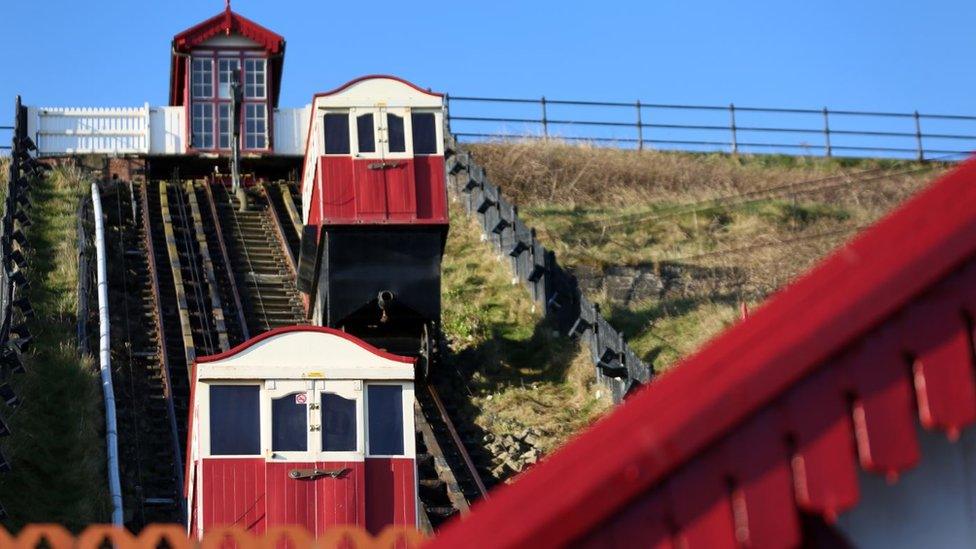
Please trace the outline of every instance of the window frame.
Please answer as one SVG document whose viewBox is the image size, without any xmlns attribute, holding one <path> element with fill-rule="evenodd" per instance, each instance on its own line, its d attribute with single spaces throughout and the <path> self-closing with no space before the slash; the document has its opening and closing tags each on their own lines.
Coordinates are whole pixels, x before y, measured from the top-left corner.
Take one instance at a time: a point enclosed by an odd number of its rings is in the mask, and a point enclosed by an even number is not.
<svg viewBox="0 0 976 549">
<path fill-rule="evenodd" d="M 357 462 L 372 458 L 383 459 L 416 459 L 416 448 L 414 414 L 414 384 L 409 381 L 393 381 L 298 379 L 210 379 L 197 381 L 194 415 L 194 436 L 201 459 L 261 459 L 267 462 Z M 260 454 L 211 455 L 210 410 L 210 389 L 212 385 L 259 386 Z M 371 385 L 394 385 L 402 387 L 404 453 L 399 455 L 369 454 L 368 447 L 367 388 Z M 303 391 L 307 393 L 308 433 L 307 451 L 272 451 L 272 400 L 291 393 Z M 322 451 L 322 430 L 311 430 L 312 425 L 321 425 L 322 392 L 333 393 L 356 402 L 357 445 L 355 451 Z"/>
<path fill-rule="evenodd" d="M 201 458 L 212 459 L 263 459 L 265 455 L 265 449 L 268 444 L 265 437 L 265 426 L 269 423 L 262 420 L 269 417 L 268 402 L 265 396 L 265 385 L 263 380 L 213 380 L 205 382 L 199 382 L 198 393 L 199 410 L 206 411 L 197 424 L 203 431 L 199 434 L 200 454 Z M 258 386 L 259 444 L 259 454 L 212 454 L 211 449 L 211 427 L 212 415 L 210 407 L 210 389 L 212 385 L 221 386 Z"/>
<path fill-rule="evenodd" d="M 358 156 L 358 133 L 355 128 L 356 124 L 354 122 L 356 109 L 342 108 L 328 108 L 322 109 L 319 113 L 319 131 L 315 132 L 319 145 L 321 156 L 336 157 L 343 157 Z M 347 133 L 349 148 L 349 152 L 341 153 L 328 152 L 326 148 L 326 140 L 325 136 L 326 122 L 326 115 L 345 115 L 347 122 Z"/>
<path fill-rule="evenodd" d="M 401 404 L 403 409 L 401 419 L 403 427 L 403 454 L 374 454 L 369 451 L 369 444 L 368 415 L 363 416 L 363 423 L 366 439 L 364 449 L 364 456 L 368 459 L 416 459 L 416 446 L 414 416 L 414 385 L 410 382 L 382 381 L 369 381 L 363 391 L 364 399 L 364 412 L 368 414 L 368 387 L 373 386 L 401 386 Z"/>
<path fill-rule="evenodd" d="M 269 72 L 268 56 L 263 52 L 244 50 L 199 49 L 191 52 L 187 83 L 190 89 L 188 96 L 187 125 L 189 132 L 190 151 L 213 153 L 228 153 L 232 147 L 220 148 L 220 120 L 219 113 L 221 104 L 231 104 L 232 98 L 220 96 L 220 60 L 237 60 L 237 66 L 241 72 L 242 85 L 246 86 L 248 76 L 247 61 L 260 61 L 264 77 L 263 88 L 263 96 L 258 98 L 249 98 L 245 96 L 242 101 L 242 115 L 239 123 L 240 147 L 242 152 L 269 152 L 273 150 L 273 110 L 270 100 L 271 76 Z M 194 142 L 193 117 L 193 106 L 202 103 L 213 104 L 214 114 L 212 122 L 212 147 L 197 146 Z M 247 105 L 264 105 L 265 114 L 264 147 L 247 147 L 246 129 L 247 125 Z M 209 61 L 211 90 L 208 97 L 195 97 L 193 93 L 193 65 L 196 60 Z"/>
</svg>

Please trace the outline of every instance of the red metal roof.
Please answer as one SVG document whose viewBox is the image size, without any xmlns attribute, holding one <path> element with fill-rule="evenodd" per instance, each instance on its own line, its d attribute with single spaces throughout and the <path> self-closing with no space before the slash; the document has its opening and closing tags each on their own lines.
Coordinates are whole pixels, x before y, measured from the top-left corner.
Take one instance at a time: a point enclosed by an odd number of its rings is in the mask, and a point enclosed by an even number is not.
<svg viewBox="0 0 976 549">
<path fill-rule="evenodd" d="M 269 71 L 272 76 L 272 104 L 276 106 L 279 93 L 285 46 L 285 39 L 280 35 L 231 10 L 229 1 L 226 9 L 217 15 L 175 35 L 172 44 L 170 99 L 170 105 L 180 105 L 183 101 L 181 89 L 185 80 L 185 63 L 180 62 L 191 50 L 217 35 L 241 35 L 259 44 L 269 56 Z"/>
<path fill-rule="evenodd" d="M 470 540 L 490 539 L 493 547 L 581 545 L 604 546 L 619 542 L 649 546 L 793 546 L 800 537 L 800 513 L 821 515 L 829 520 L 855 505 L 858 499 L 857 467 L 888 476 L 891 481 L 920 460 L 915 421 L 955 437 L 976 418 L 976 389 L 972 343 L 973 319 L 976 315 L 976 160 L 968 161 L 842 248 L 750 316 L 638 393 L 582 435 L 476 507 L 471 515 L 446 527 L 433 542 L 434 547 L 459 546 Z"/>
</svg>

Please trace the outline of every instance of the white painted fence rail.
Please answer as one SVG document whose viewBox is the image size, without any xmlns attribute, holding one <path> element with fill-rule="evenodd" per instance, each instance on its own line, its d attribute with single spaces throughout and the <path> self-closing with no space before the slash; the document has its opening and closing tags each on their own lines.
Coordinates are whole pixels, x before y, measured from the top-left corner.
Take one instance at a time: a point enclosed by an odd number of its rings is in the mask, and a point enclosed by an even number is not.
<svg viewBox="0 0 976 549">
<path fill-rule="evenodd" d="M 28 133 L 33 137 L 40 156 L 64 154 L 148 154 L 150 150 L 150 109 L 147 102 L 143 107 L 129 108 L 38 108 L 32 107 L 28 109 Z"/>
<path fill-rule="evenodd" d="M 187 134 L 186 109 L 181 106 L 150 107 L 148 103 L 141 107 L 127 108 L 72 108 L 28 107 L 28 133 L 35 141 L 39 156 L 86 154 L 122 155 L 127 154 L 160 155 L 181 155 L 187 152 L 189 141 Z M 303 156 L 307 134 L 310 106 L 276 109 L 273 116 L 273 154 L 284 156 Z"/>
</svg>

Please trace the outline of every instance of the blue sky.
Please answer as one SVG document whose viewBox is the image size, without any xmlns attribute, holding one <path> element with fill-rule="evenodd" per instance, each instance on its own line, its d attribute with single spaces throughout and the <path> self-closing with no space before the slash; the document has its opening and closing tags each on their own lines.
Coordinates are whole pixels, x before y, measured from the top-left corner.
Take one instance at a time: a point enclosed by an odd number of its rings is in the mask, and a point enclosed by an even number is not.
<svg viewBox="0 0 976 549">
<path fill-rule="evenodd" d="M 369 3 L 302 0 L 234 0 L 233 9 L 285 36 L 288 43 L 281 106 L 305 105 L 312 94 L 366 73 L 391 73 L 450 94 L 559 98 L 705 104 L 835 108 L 975 114 L 976 71 L 971 66 L 976 47 L 976 3 L 959 1 L 901 2 L 824 0 L 816 2 L 543 1 L 439 2 L 373 0 Z M 0 102 L 21 93 L 28 104 L 91 106 L 162 104 L 167 100 L 169 44 L 174 34 L 222 10 L 224 0 L 169 0 L 164 2 L 45 0 L 5 3 L 0 28 L 4 53 L 16 48 L 23 52 L 12 60 L 4 55 L 5 77 L 0 83 Z"/>
</svg>

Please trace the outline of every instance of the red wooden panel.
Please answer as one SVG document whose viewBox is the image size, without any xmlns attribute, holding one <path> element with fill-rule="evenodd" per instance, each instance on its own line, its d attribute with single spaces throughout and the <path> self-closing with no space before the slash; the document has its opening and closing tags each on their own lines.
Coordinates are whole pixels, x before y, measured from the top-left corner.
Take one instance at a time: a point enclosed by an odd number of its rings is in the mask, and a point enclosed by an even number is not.
<svg viewBox="0 0 976 549">
<path fill-rule="evenodd" d="M 800 541 L 800 528 L 793 494 L 792 477 L 784 429 L 784 419 L 778 410 L 768 409 L 749 420 L 725 441 L 721 445 L 725 461 L 731 473 L 733 483 L 732 504 L 737 542 L 745 546 L 766 548 L 795 547 Z"/>
<path fill-rule="evenodd" d="M 415 467 L 413 459 L 369 458 L 365 462 L 365 525 L 370 532 L 376 535 L 386 526 L 390 524 L 416 526 L 416 504 Z"/>
<path fill-rule="evenodd" d="M 332 470 L 346 468 L 350 469 L 349 473 L 340 478 L 321 478 L 314 481 L 316 488 L 316 502 L 318 509 L 318 515 L 315 529 L 309 529 L 320 536 L 330 527 L 343 524 L 350 524 L 365 526 L 364 493 L 364 462 L 317 462 L 316 467 L 327 470 Z"/>
<path fill-rule="evenodd" d="M 628 504 L 621 513 L 612 517 L 599 528 L 595 529 L 582 539 L 574 541 L 571 546 L 583 549 L 622 549 L 634 547 L 653 549 L 670 549 L 674 547 L 667 503 L 667 488 L 652 491 L 642 495 L 635 501 Z"/>
<path fill-rule="evenodd" d="M 678 532 L 676 538 L 680 545 L 693 548 L 707 548 L 736 547 L 735 530 L 730 496 L 726 479 L 726 471 L 723 467 L 721 452 L 713 449 L 691 461 L 671 478 L 668 485 L 673 515 Z"/>
<path fill-rule="evenodd" d="M 800 381 L 786 397 L 789 425 L 795 438 L 796 447 L 792 462 L 796 502 L 804 510 L 820 513 L 830 519 L 856 504 L 859 497 L 852 424 L 846 400 L 833 367 L 828 366 Z"/>
<path fill-rule="evenodd" d="M 865 470 L 883 474 L 893 481 L 900 472 L 916 465 L 920 457 L 915 424 L 915 411 L 908 366 L 903 353 L 903 345 L 897 328 L 889 324 L 868 335 L 862 344 L 848 350 L 837 360 L 835 369 L 841 373 L 855 396 L 852 408 L 852 419 L 860 464 Z"/>
<path fill-rule="evenodd" d="M 402 160 L 387 161 L 390 167 L 384 170 L 387 207 L 387 218 L 391 220 L 406 221 L 414 221 L 417 217 L 416 183 L 414 171 L 414 163 L 413 159 Z"/>
<path fill-rule="evenodd" d="M 265 474 L 263 458 L 231 458 L 229 459 L 204 459 L 202 464 L 203 480 L 203 525 L 205 529 L 223 525 L 238 525 L 254 532 L 263 532 L 267 525 L 265 521 Z"/>
<path fill-rule="evenodd" d="M 448 221 L 447 200 L 445 180 L 445 165 L 443 156 L 416 156 L 414 160 L 414 169 L 416 182 L 417 216 L 418 220 Z"/>
<path fill-rule="evenodd" d="M 916 359 L 913 368 L 914 380 L 920 420 L 925 427 L 946 430 L 954 439 L 962 428 L 976 420 L 976 388 L 974 384 L 971 342 L 971 334 L 962 313 L 965 290 L 959 286 L 967 280 L 954 276 L 940 285 L 929 294 L 914 302 L 905 310 L 902 330 Z"/>
<path fill-rule="evenodd" d="M 377 169 L 370 169 L 368 165 L 382 162 L 377 159 L 353 160 L 353 175 L 355 199 L 355 212 L 354 219 L 365 221 L 386 220 L 388 209 L 385 176 L 385 170 Z"/>
<path fill-rule="evenodd" d="M 315 532 L 316 520 L 316 512 L 315 481 L 290 479 L 288 475 L 292 469 L 308 469 L 316 467 L 314 462 L 301 463 L 297 462 L 268 462 L 267 467 L 267 521 L 270 526 L 289 525 L 298 525 L 303 526 L 311 532 Z"/>
<path fill-rule="evenodd" d="M 355 184 L 353 161 L 350 157 L 342 156 L 325 156 L 321 158 L 318 182 L 322 195 L 322 214 L 324 222 L 336 220 L 350 220 L 355 218 L 357 213 L 356 194 L 357 190 Z"/>
</svg>

